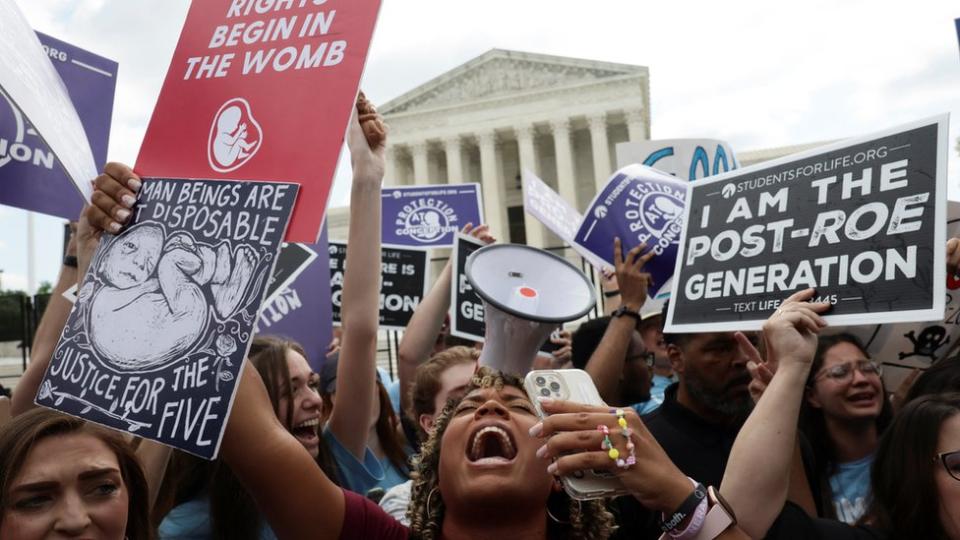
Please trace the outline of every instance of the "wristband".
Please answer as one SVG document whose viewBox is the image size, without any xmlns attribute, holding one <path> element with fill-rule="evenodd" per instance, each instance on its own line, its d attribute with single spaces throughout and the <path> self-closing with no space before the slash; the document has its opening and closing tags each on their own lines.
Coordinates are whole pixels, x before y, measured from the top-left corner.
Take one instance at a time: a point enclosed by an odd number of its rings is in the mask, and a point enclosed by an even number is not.
<svg viewBox="0 0 960 540">
<path fill-rule="evenodd" d="M 676 511 L 674 512 L 660 524 L 661 530 L 666 533 L 674 530 L 689 516 L 696 511 L 701 502 L 706 499 L 707 491 L 703 484 L 697 483 L 694 490 L 684 501 Z"/>
<path fill-rule="evenodd" d="M 679 532 L 671 531 L 667 533 L 673 540 L 689 540 L 696 537 L 702 529 L 710 507 L 707 499 L 705 497 L 698 505 L 692 517 L 684 530 Z"/>
<path fill-rule="evenodd" d="M 618 290 L 615 290 L 611 291 L 604 291 L 603 294 L 605 298 L 612 298 L 620 295 L 620 291 Z"/>
<path fill-rule="evenodd" d="M 67 255 L 63 257 L 62 265 L 74 268 L 78 268 L 78 257 L 71 255 Z"/>
<path fill-rule="evenodd" d="M 616 310 L 611 313 L 611 318 L 617 318 L 623 316 L 628 316 L 633 318 L 639 323 L 642 319 L 641 315 L 636 311 L 631 310 L 626 305 L 620 305 Z"/>
</svg>

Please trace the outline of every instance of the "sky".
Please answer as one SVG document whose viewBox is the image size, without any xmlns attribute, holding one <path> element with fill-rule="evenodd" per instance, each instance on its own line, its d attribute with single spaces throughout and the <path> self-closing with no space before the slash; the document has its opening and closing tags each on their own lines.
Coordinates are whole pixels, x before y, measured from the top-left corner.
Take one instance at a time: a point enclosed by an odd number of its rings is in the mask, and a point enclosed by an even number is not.
<svg viewBox="0 0 960 540">
<path fill-rule="evenodd" d="M 488 0 L 480 2 L 441 0 L 384 0 L 361 87 L 374 103 L 383 103 L 491 49 L 498 48 L 647 66 L 650 71 L 652 138 L 657 139 L 686 137 L 723 139 L 735 150 L 750 150 L 858 136 L 944 112 L 951 112 L 949 179 L 951 198 L 960 198 L 960 159 L 956 142 L 960 134 L 960 47 L 954 20 L 960 16 L 960 5 L 954 0 L 895 1 L 879 0 L 816 0 L 785 2 L 738 1 L 638 2 L 634 0 L 569 1 L 565 0 Z M 189 0 L 15 0 L 34 29 L 120 62 L 108 160 L 134 163 L 190 4 Z M 3 289 L 27 289 L 26 212 L 0 205 L 0 266 Z M 62 220 L 35 214 L 36 282 L 55 281 L 60 264 Z M 343 159 L 337 174 L 330 205 L 347 205 L 350 179 Z"/>
</svg>

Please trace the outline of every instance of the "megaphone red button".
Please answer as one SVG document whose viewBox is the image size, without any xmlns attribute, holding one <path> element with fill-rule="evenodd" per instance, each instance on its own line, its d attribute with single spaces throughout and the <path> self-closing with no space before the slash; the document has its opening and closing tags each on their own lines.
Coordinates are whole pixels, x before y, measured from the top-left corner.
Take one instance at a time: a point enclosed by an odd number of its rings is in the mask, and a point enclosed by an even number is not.
<svg viewBox="0 0 960 540">
<path fill-rule="evenodd" d="M 527 298 L 533 298 L 538 295 L 537 291 L 530 287 L 524 286 L 519 288 L 519 294 Z"/>
</svg>

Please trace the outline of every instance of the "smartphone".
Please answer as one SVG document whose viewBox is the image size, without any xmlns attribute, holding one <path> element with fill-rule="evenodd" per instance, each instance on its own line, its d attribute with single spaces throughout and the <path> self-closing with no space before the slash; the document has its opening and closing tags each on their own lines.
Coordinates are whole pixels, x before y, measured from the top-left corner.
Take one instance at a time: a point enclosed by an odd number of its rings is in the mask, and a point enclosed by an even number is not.
<svg viewBox="0 0 960 540">
<path fill-rule="evenodd" d="M 550 334 L 548 338 L 544 343 L 538 350 L 538 354 L 546 356 L 551 356 L 554 351 L 560 348 L 560 346 L 552 341 L 560 338 L 560 332 L 562 331 L 562 327 L 559 327 Z"/>
<path fill-rule="evenodd" d="M 543 419 L 547 416 L 542 409 L 536 397 L 545 397 L 558 400 L 570 401 L 589 405 L 606 406 L 599 394 L 591 378 L 585 371 L 577 369 L 562 369 L 558 370 L 536 370 L 528 372 L 524 381 L 525 390 L 533 403 L 539 417 Z M 618 477 L 611 470 L 590 470 L 588 471 L 579 471 L 571 475 L 560 477 L 565 489 L 570 497 L 580 500 L 586 500 L 630 494 Z"/>
</svg>

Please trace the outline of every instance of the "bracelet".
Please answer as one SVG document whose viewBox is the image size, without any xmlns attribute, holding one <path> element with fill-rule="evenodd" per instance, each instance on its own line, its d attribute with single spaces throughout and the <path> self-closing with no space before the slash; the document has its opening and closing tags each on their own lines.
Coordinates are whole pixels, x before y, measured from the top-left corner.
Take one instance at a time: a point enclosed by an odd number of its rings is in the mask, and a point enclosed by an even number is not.
<svg viewBox="0 0 960 540">
<path fill-rule="evenodd" d="M 670 517 L 664 520 L 660 525 L 662 531 L 667 533 L 676 529 L 688 516 L 696 511 L 701 502 L 705 500 L 707 495 L 707 490 L 702 484 L 697 483 L 694 490 L 684 501 L 676 511 L 672 513 Z"/>
<path fill-rule="evenodd" d="M 67 255 L 63 257 L 62 265 L 74 268 L 78 268 L 78 257 L 71 255 Z"/>
<path fill-rule="evenodd" d="M 603 294 L 605 298 L 613 298 L 620 295 L 620 291 L 618 290 L 614 290 L 610 291 L 604 291 Z"/>
<path fill-rule="evenodd" d="M 687 540 L 695 537 L 703 527 L 709 508 L 708 500 L 705 497 L 698 505 L 693 516 L 685 529 L 679 532 L 669 531 L 669 536 L 675 540 Z"/>
</svg>

